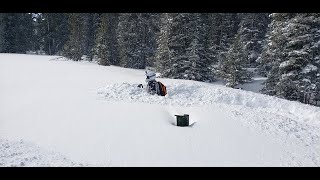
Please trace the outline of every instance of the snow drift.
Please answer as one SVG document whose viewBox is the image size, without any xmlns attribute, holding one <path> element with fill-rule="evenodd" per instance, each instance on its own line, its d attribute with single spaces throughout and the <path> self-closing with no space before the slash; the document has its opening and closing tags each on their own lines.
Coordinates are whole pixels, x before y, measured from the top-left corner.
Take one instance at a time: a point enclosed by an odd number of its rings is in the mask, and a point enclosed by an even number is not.
<svg viewBox="0 0 320 180">
<path fill-rule="evenodd" d="M 162 79 L 158 79 L 166 83 L 168 94 L 164 97 L 148 94 L 145 89 L 137 88 L 137 84 L 123 83 L 107 84 L 103 87 L 97 90 L 97 94 L 102 98 L 109 101 L 137 102 L 153 104 L 190 107 L 191 106 L 209 106 L 216 103 L 219 103 L 231 105 L 238 105 L 252 108 L 263 109 L 266 111 L 276 114 L 283 115 L 297 119 L 299 121 L 313 125 L 320 126 L 320 111 L 318 107 L 303 104 L 298 102 L 294 102 L 274 97 L 236 89 L 227 88 L 222 86 L 198 82 L 177 80 L 173 82 L 168 82 Z"/>
</svg>

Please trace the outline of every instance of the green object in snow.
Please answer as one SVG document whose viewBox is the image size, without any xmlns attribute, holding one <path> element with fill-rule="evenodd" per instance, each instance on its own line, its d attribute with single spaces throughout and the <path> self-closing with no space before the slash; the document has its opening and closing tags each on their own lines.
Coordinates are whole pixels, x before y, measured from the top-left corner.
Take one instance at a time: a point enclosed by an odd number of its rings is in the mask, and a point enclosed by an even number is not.
<svg viewBox="0 0 320 180">
<path fill-rule="evenodd" d="M 183 114 L 185 115 L 175 115 L 177 120 L 177 126 L 186 127 L 184 126 L 189 126 L 189 115 L 187 114 Z"/>
</svg>

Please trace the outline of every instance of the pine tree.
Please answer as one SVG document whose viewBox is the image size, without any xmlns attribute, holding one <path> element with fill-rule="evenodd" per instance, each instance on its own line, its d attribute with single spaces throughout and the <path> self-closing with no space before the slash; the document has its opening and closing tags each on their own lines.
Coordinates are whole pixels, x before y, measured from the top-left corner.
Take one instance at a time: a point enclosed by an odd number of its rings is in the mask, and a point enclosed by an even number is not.
<svg viewBox="0 0 320 180">
<path fill-rule="evenodd" d="M 108 50 L 110 50 L 110 48 L 107 48 L 107 43 L 106 39 L 107 33 L 108 24 L 107 20 L 108 20 L 107 16 L 109 16 L 106 14 L 101 14 L 103 15 L 99 15 L 99 25 L 96 34 L 94 50 L 94 54 L 96 55 L 98 63 L 101 65 L 105 66 L 110 65 L 110 60 L 108 57 Z"/>
<path fill-rule="evenodd" d="M 95 35 L 98 28 L 99 19 L 97 19 L 98 14 L 96 13 L 89 13 L 85 14 L 85 25 L 86 29 L 85 49 L 84 48 L 86 57 L 87 55 L 87 60 L 92 61 L 94 57 L 95 37 L 96 39 Z"/>
<path fill-rule="evenodd" d="M 143 55 L 143 51 L 144 45 L 142 42 L 141 33 L 141 28 L 143 27 L 138 26 L 138 22 L 140 14 L 134 13 L 124 13 L 119 15 L 119 23 L 117 31 L 118 33 L 118 38 L 120 50 L 120 61 L 121 66 L 125 67 L 132 68 L 142 69 L 146 67 L 145 58 Z"/>
<path fill-rule="evenodd" d="M 241 20 L 239 26 L 238 35 L 239 33 L 239 41 L 241 42 L 242 56 L 242 57 L 246 59 L 242 62 L 248 64 L 245 66 L 250 67 L 257 67 L 257 65 L 256 61 L 260 55 L 262 50 L 263 41 L 265 37 L 267 31 L 267 27 L 270 22 L 269 21 L 268 13 L 241 13 L 240 12 L 239 17 Z"/>
<path fill-rule="evenodd" d="M 64 47 L 63 54 L 67 57 L 75 61 L 79 61 L 84 53 L 84 45 L 85 33 L 86 35 L 84 21 L 82 14 L 76 13 L 70 13 L 69 16 L 68 20 L 69 24 L 70 35 Z"/>
<path fill-rule="evenodd" d="M 260 68 L 260 72 L 267 75 L 267 79 L 264 84 L 264 86 L 261 92 L 270 95 L 276 95 L 275 87 L 279 80 L 279 66 L 281 62 L 285 57 L 284 51 L 284 47 L 286 43 L 286 39 L 284 35 L 284 31 L 287 24 L 286 22 L 295 14 L 278 13 L 274 13 L 270 15 L 272 19 L 271 23 L 270 23 L 266 37 L 267 38 L 266 42 L 266 46 L 264 48 L 260 59 L 260 63 L 262 64 Z"/>
<path fill-rule="evenodd" d="M 99 27 L 97 31 L 95 50 L 96 56 L 97 54 L 99 64 L 104 66 L 112 64 L 113 65 L 119 65 L 119 48 L 118 44 L 116 31 L 118 23 L 118 14 L 113 13 L 109 13 L 107 14 L 103 14 L 100 16 L 100 20 Z"/>
<path fill-rule="evenodd" d="M 4 29 L 5 27 L 4 25 L 5 21 L 4 23 L 4 18 L 5 14 L 4 13 L 0 13 L 0 53 L 4 52 L 5 48 L 4 49 L 5 44 L 4 35 Z"/>
<path fill-rule="evenodd" d="M 262 42 L 266 31 L 265 28 L 268 23 L 267 14 L 261 14 L 252 13 L 248 14 L 238 14 L 240 21 L 239 28 L 234 39 L 232 36 L 231 34 L 227 40 L 233 39 L 233 44 L 229 48 L 228 52 L 222 52 L 225 58 L 222 58 L 219 63 L 218 71 L 219 75 L 228 83 L 226 85 L 233 88 L 238 85 L 247 82 L 251 81 L 252 73 L 248 72 L 245 68 L 252 67 L 256 67 L 256 60 L 261 52 L 262 46 Z"/>
<path fill-rule="evenodd" d="M 123 13 L 125 14 L 120 14 L 119 19 L 118 30 L 117 28 L 119 46 L 120 50 L 120 62 L 121 66 L 130 68 L 143 69 L 148 66 L 153 66 L 156 49 L 156 36 L 159 30 L 157 27 L 159 22 L 158 17 L 159 15 L 151 13 Z"/>
<path fill-rule="evenodd" d="M 204 44 L 204 39 L 203 20 L 198 13 L 173 13 L 169 14 L 170 24 L 168 35 L 168 46 L 169 50 L 170 64 L 166 66 L 169 68 L 164 70 L 163 75 L 165 77 L 180 79 L 185 79 L 201 81 L 212 81 L 213 79 L 210 70 L 208 66 L 209 60 L 206 55 Z"/>
<path fill-rule="evenodd" d="M 302 100 L 300 93 L 305 94 L 300 91 L 309 91 L 308 89 L 310 86 L 310 80 L 305 79 L 301 79 L 301 74 L 302 68 L 306 66 L 310 60 L 310 43 L 311 39 L 310 30 L 311 29 L 310 25 L 305 22 L 305 15 L 298 14 L 287 21 L 287 25 L 284 34 L 284 38 L 286 38 L 286 42 L 283 53 L 286 54 L 284 58 L 280 60 L 279 69 L 279 82 L 275 87 L 276 95 L 279 97 L 291 100 Z"/>
<path fill-rule="evenodd" d="M 307 74 L 311 75 L 312 76 L 311 81 L 313 83 L 312 88 L 312 94 L 313 96 L 312 103 L 318 106 L 320 106 L 318 103 L 320 100 L 320 14 L 318 13 L 314 13 L 310 15 L 312 19 L 313 20 L 311 32 L 313 41 L 312 41 L 310 49 L 311 51 L 311 60 L 312 58 L 311 64 L 306 66 L 308 67 L 309 65 L 310 70 L 311 71 L 306 71 L 308 68 L 304 69 Z"/>
<path fill-rule="evenodd" d="M 307 14 L 297 14 L 292 20 L 294 25 L 289 36 L 287 50 L 289 51 L 288 56 L 289 62 L 292 61 L 292 69 L 296 69 L 295 71 L 297 74 L 295 81 L 299 86 L 296 91 L 297 91 L 297 99 L 301 102 L 309 104 L 314 103 L 314 100 L 319 90 L 318 85 L 320 73 L 319 67 L 319 39 L 320 31 L 319 33 L 320 23 L 319 14 L 313 13 L 309 13 Z M 296 100 L 296 98 L 293 99 Z"/>
<path fill-rule="evenodd" d="M 238 29 L 239 21 L 237 13 L 211 13 L 207 15 L 205 24 L 207 24 L 206 29 L 207 33 L 207 37 L 206 50 L 207 56 L 210 60 L 212 67 L 213 73 L 217 76 L 221 76 L 220 68 L 221 64 L 225 60 L 229 50 L 233 42 Z"/>
<path fill-rule="evenodd" d="M 70 13 L 68 19 L 70 35 L 64 47 L 63 54 L 67 57 L 76 61 L 81 60 L 87 60 L 92 61 L 93 57 L 94 37 L 95 29 L 95 23 L 94 14 L 84 13 Z"/>
<path fill-rule="evenodd" d="M 11 53 L 26 53 L 26 51 L 30 50 L 31 46 L 30 42 L 32 41 L 33 28 L 32 23 L 32 17 L 31 13 L 4 13 L 1 18 L 2 22 L 1 21 L 2 36 L 1 40 L 2 52 Z"/>
<path fill-rule="evenodd" d="M 32 27 L 33 31 L 32 32 L 31 46 L 31 50 L 37 52 L 38 55 L 43 48 L 43 39 L 41 35 L 41 25 L 42 17 L 41 13 L 32 13 L 32 20 L 33 18 Z"/>
<path fill-rule="evenodd" d="M 222 63 L 221 61 L 220 70 L 220 74 L 222 77 L 226 82 L 226 86 L 229 87 L 235 88 L 237 85 L 242 84 L 248 82 L 250 82 L 253 75 L 251 72 L 247 71 L 244 67 L 246 64 L 247 57 L 243 54 L 243 50 L 242 43 L 240 36 L 242 35 L 238 34 L 237 35 L 235 41 L 228 52 L 226 58 Z"/>
<path fill-rule="evenodd" d="M 160 32 L 161 14 L 159 13 L 145 13 L 143 17 L 144 20 L 142 24 L 146 24 L 143 26 L 147 26 L 147 36 L 144 36 L 146 44 L 146 67 L 155 67 L 156 59 L 156 54 L 158 46 L 157 41 L 157 37 L 159 36 Z"/>
<path fill-rule="evenodd" d="M 168 36 L 170 24 L 169 14 L 167 13 L 163 13 L 160 18 L 160 31 L 158 36 L 157 37 L 157 48 L 155 56 L 156 56 L 155 65 L 157 70 L 162 73 L 166 70 L 169 69 L 170 64 L 170 60 L 168 42 Z"/>
<path fill-rule="evenodd" d="M 221 15 L 221 23 L 219 27 L 219 41 L 215 48 L 216 49 L 218 54 L 217 53 L 218 62 L 220 62 L 224 61 L 229 50 L 234 40 L 236 34 L 238 30 L 239 21 L 238 16 L 236 13 L 226 13 Z"/>
<path fill-rule="evenodd" d="M 57 55 L 62 54 L 63 48 L 64 47 L 66 42 L 68 41 L 70 32 L 69 29 L 69 21 L 68 23 L 69 14 L 65 13 L 42 13 L 41 30 L 42 34 L 41 35 L 43 38 L 43 50 L 47 53 L 45 54 L 53 55 Z"/>
<path fill-rule="evenodd" d="M 279 97 L 291 100 L 298 101 L 305 103 L 310 103 L 314 102 L 317 96 L 319 77 L 319 52 L 318 48 L 319 36 L 319 14 L 273 14 L 273 19 L 271 25 L 269 41 L 264 57 L 267 62 L 271 62 L 272 67 L 265 85 L 263 92 L 269 94 Z"/>
</svg>

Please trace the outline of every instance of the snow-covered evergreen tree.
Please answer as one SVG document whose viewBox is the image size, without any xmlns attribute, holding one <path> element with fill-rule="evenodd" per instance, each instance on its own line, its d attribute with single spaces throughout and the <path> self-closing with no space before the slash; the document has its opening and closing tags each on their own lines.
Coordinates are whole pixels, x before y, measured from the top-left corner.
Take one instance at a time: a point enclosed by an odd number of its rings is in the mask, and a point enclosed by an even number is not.
<svg viewBox="0 0 320 180">
<path fill-rule="evenodd" d="M 310 49 L 311 51 L 311 59 L 312 59 L 311 63 L 306 66 L 304 70 L 309 76 L 313 77 L 308 79 L 312 79 L 312 94 L 313 94 L 311 103 L 316 105 L 319 106 L 320 98 L 320 14 L 318 13 L 312 13 L 311 16 L 313 22 L 311 31 L 312 33 L 312 37 L 313 41 L 312 41 Z"/>
<path fill-rule="evenodd" d="M 273 18 L 269 41 L 264 57 L 266 62 L 271 62 L 272 67 L 265 85 L 263 92 L 268 94 L 275 95 L 282 98 L 308 103 L 312 103 L 317 95 L 317 89 L 319 69 L 319 60 L 318 62 L 319 54 L 318 46 L 319 38 L 319 14 L 280 14 L 273 14 Z"/>
<path fill-rule="evenodd" d="M 220 60 L 218 68 L 216 71 L 227 83 L 226 85 L 230 87 L 234 87 L 240 84 L 250 81 L 253 74 L 247 71 L 245 68 L 253 67 L 257 66 L 255 62 L 261 52 L 262 46 L 262 42 L 266 31 L 265 28 L 268 23 L 267 18 L 267 14 L 249 13 L 251 14 L 239 14 L 240 22 L 238 31 L 234 39 L 232 36 L 226 40 L 234 40 L 233 43 L 227 52 L 223 52 L 225 58 Z"/>
<path fill-rule="evenodd" d="M 292 51 L 289 55 L 289 59 L 295 59 L 295 66 L 299 66 L 298 71 L 297 81 L 299 82 L 299 87 L 298 91 L 299 95 L 299 101 L 304 103 L 311 104 L 315 103 L 319 88 L 320 67 L 319 56 L 319 52 L 320 30 L 319 32 L 320 24 L 320 14 L 314 13 L 308 14 L 298 14 L 292 21 L 298 25 L 295 31 L 300 31 L 296 33 L 294 31 L 294 36 L 297 36 L 289 39 L 289 46 Z"/>
<path fill-rule="evenodd" d="M 96 19 L 97 15 L 96 13 L 85 13 L 84 16 L 85 37 L 84 44 L 84 53 L 86 56 L 86 60 L 92 61 L 94 57 L 94 51 L 95 39 L 95 35 L 97 28 L 98 20 Z"/>
<path fill-rule="evenodd" d="M 262 64 L 260 67 L 260 72 L 268 77 L 264 84 L 264 88 L 262 90 L 263 93 L 271 95 L 276 95 L 275 87 L 279 80 L 279 76 L 278 72 L 279 70 L 279 66 L 281 62 L 285 57 L 284 51 L 284 47 L 286 43 L 286 39 L 284 35 L 285 25 L 286 27 L 286 21 L 290 19 L 294 14 L 274 13 L 270 15 L 272 20 L 269 26 L 268 31 L 266 36 L 267 40 L 266 41 L 266 45 L 263 50 L 262 54 L 260 58 L 260 63 Z"/>
<path fill-rule="evenodd" d="M 157 32 L 159 31 L 158 26 L 159 21 L 158 20 L 159 15 L 152 13 L 124 13 L 119 15 L 119 22 L 117 31 L 118 35 L 118 39 L 120 50 L 120 64 L 125 67 L 127 67 L 139 69 L 143 69 L 148 66 L 153 66 L 157 43 L 156 42 Z"/>
<path fill-rule="evenodd" d="M 168 70 L 171 63 L 170 62 L 169 49 L 168 44 L 168 40 L 169 36 L 168 36 L 170 25 L 169 13 L 162 13 L 160 17 L 160 23 L 159 28 L 160 26 L 160 31 L 157 37 L 157 47 L 155 57 L 155 66 L 157 70 L 157 71 L 162 73 L 166 70 Z"/>
<path fill-rule="evenodd" d="M 225 81 L 226 82 L 226 86 L 234 88 L 238 85 L 243 83 L 250 82 L 253 75 L 253 74 L 245 69 L 246 62 L 247 58 L 243 53 L 243 49 L 242 42 L 240 36 L 242 35 L 238 34 L 236 35 L 235 41 L 231 47 L 226 56 L 226 59 L 220 63 L 220 75 Z"/>
<path fill-rule="evenodd" d="M 105 13 L 100 15 L 99 27 L 97 30 L 95 46 L 95 53 L 97 56 L 99 64 L 104 66 L 112 64 L 115 65 L 119 65 L 119 48 L 117 39 L 116 34 L 117 36 L 116 31 L 118 23 L 118 14 L 114 13 Z"/>
<path fill-rule="evenodd" d="M 64 46 L 63 53 L 65 56 L 71 59 L 76 61 L 81 60 L 92 60 L 93 56 L 93 52 L 92 51 L 94 43 L 95 23 L 94 14 L 84 13 L 70 13 L 69 15 L 68 22 L 69 30 L 70 32 L 68 40 Z"/>
<path fill-rule="evenodd" d="M 216 76 L 220 76 L 220 70 L 219 65 L 224 61 L 229 50 L 233 42 L 238 29 L 239 20 L 236 13 L 208 13 L 206 18 L 205 18 L 207 42 L 205 44 L 207 57 L 210 59 L 210 64 L 212 67 L 212 71 Z"/>
<path fill-rule="evenodd" d="M 219 27 L 219 32 L 218 37 L 219 35 L 218 41 L 218 45 L 217 43 L 214 49 L 217 50 L 217 58 L 218 62 L 222 62 L 225 59 L 228 52 L 231 46 L 234 41 L 235 36 L 238 30 L 239 21 L 238 17 L 236 13 L 222 13 L 224 14 L 220 14 L 221 18 L 221 24 L 217 27 Z"/>
<path fill-rule="evenodd" d="M 206 55 L 204 45 L 204 37 L 203 20 L 199 13 L 173 13 L 169 14 L 170 24 L 168 35 L 168 45 L 169 51 L 170 63 L 164 71 L 163 76 L 172 78 L 181 79 L 185 79 L 201 81 L 212 81 L 213 79 L 208 64 L 209 64 L 209 60 Z"/>
<path fill-rule="evenodd" d="M 265 39 L 265 35 L 267 31 L 267 27 L 270 22 L 269 21 L 268 13 L 240 13 L 239 16 L 240 21 L 238 33 L 239 34 L 239 38 L 241 49 L 242 57 L 245 58 L 242 63 L 246 63 L 247 68 L 248 67 L 256 67 L 257 65 L 256 61 L 257 59 L 260 55 L 262 50 L 263 40 Z"/>
<path fill-rule="evenodd" d="M 84 17 L 82 14 L 76 13 L 73 13 L 69 14 L 69 25 L 70 35 L 68 40 L 64 47 L 64 51 L 63 51 L 65 56 L 75 61 L 79 61 L 84 54 L 84 43 L 86 32 L 85 33 L 86 30 L 84 22 Z"/>
</svg>

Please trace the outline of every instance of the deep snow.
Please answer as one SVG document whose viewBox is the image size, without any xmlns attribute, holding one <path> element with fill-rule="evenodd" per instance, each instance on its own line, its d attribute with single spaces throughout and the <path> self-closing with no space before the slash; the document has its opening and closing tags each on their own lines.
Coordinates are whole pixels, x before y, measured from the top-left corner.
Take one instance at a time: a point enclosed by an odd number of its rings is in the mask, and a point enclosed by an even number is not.
<svg viewBox="0 0 320 180">
<path fill-rule="evenodd" d="M 72 166 L 85 166 L 84 164 L 78 163 L 73 162 L 62 155 L 60 153 L 49 151 L 39 147 L 33 143 L 27 142 L 22 141 L 24 140 L 16 141 L 12 141 L 4 140 L 0 139 L 0 166 L 15 167 L 32 167 L 36 166 L 49 167 Z"/>
<path fill-rule="evenodd" d="M 157 79 L 167 85 L 168 95 L 164 97 L 149 95 L 142 89 L 135 87 L 144 81 L 144 71 L 111 66 L 107 67 L 88 62 L 64 61 L 52 56 L 5 54 L 0 54 L 0 147 L 0 166 L 17 166 L 21 165 L 38 166 L 198 166 L 320 166 L 320 108 L 276 98 L 252 92 L 258 89 L 255 85 L 248 85 L 249 89 L 244 86 L 244 90 L 227 88 L 222 85 L 183 80 Z M 175 126 L 175 114 L 189 114 L 192 126 L 184 128 Z M 32 144 L 37 151 L 30 151 L 31 144 L 25 143 L 16 143 L 22 140 Z M 28 160 L 37 157 L 31 164 L 21 159 L 26 156 Z"/>
</svg>

